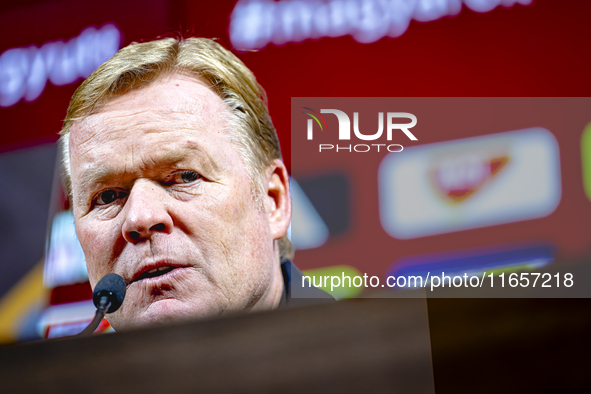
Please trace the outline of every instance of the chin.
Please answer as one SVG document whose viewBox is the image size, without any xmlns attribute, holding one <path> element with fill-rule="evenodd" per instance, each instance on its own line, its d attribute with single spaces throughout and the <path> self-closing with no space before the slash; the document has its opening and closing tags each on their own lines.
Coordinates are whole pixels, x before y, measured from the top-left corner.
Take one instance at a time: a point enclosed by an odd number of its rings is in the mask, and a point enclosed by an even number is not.
<svg viewBox="0 0 591 394">
<path fill-rule="evenodd" d="M 113 316 L 108 319 L 113 328 L 117 331 L 157 325 L 162 325 L 184 321 L 210 317 L 220 315 L 220 312 L 206 308 L 201 309 L 194 306 L 190 306 L 176 299 L 166 299 L 152 302 L 144 311 L 126 316 Z"/>
</svg>

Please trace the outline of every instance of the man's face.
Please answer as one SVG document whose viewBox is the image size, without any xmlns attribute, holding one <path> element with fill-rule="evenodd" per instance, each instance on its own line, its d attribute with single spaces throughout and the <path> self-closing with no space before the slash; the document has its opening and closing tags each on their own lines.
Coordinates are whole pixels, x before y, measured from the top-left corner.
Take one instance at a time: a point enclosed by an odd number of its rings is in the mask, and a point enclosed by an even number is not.
<svg viewBox="0 0 591 394">
<path fill-rule="evenodd" d="M 272 241 L 284 235 L 285 218 L 278 221 L 273 211 L 278 207 L 271 192 L 262 197 L 267 212 L 260 210 L 253 199 L 251 184 L 239 152 L 229 139 L 226 120 L 230 115 L 226 106 L 212 90 L 195 78 L 179 75 L 162 80 L 109 101 L 97 113 L 73 125 L 70 137 L 70 152 L 73 198 L 73 210 L 78 237 L 85 253 L 90 281 L 93 287 L 107 273 L 114 272 L 122 276 L 128 285 L 125 301 L 119 311 L 107 316 L 115 329 L 186 317 L 206 316 L 246 309 L 267 309 L 277 306 L 283 287 L 278 257 Z M 265 177 L 266 186 L 278 179 L 271 169 Z"/>
</svg>

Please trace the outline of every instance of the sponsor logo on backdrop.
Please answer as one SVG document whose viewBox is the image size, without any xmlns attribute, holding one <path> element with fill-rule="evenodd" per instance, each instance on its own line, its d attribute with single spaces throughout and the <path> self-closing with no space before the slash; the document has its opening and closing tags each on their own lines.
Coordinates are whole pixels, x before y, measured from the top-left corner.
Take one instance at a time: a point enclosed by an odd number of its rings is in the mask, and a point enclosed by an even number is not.
<svg viewBox="0 0 591 394">
<path fill-rule="evenodd" d="M 581 140 L 582 169 L 583 181 L 584 189 L 588 199 L 591 200 L 591 122 L 585 128 L 582 135 Z"/>
<path fill-rule="evenodd" d="M 121 32 L 112 24 L 107 24 L 99 28 L 87 27 L 77 36 L 72 38 L 65 42 L 61 40 L 47 42 L 39 47 L 33 45 L 26 47 L 8 49 L 0 55 L 0 107 L 9 107 L 16 104 L 23 98 L 26 102 L 33 102 L 42 94 L 48 81 L 57 86 L 67 85 L 75 82 L 79 79 L 88 77 L 94 70 L 117 52 L 121 43 Z"/>
<path fill-rule="evenodd" d="M 405 285 L 398 287 L 416 287 L 418 278 L 420 283 L 427 283 L 429 276 L 438 276 L 475 275 L 479 276 L 484 272 L 496 274 L 522 271 L 535 270 L 553 263 L 557 249 L 555 245 L 544 243 L 531 244 L 497 245 L 436 253 L 426 254 L 400 258 L 387 269 L 385 276 L 404 277 L 409 278 Z M 409 280 L 415 277 L 414 281 Z"/>
<path fill-rule="evenodd" d="M 317 111 L 309 107 L 303 107 L 303 114 L 307 115 L 307 140 L 312 141 L 315 134 L 314 129 L 321 132 L 330 132 L 326 121 L 322 114 L 330 114 L 335 115 L 338 122 L 338 133 L 332 132 L 336 141 L 341 142 L 352 141 L 351 129 L 353 129 L 353 141 L 365 141 L 388 142 L 386 143 L 374 143 L 348 144 L 344 143 L 328 144 L 318 144 L 320 153 L 328 151 L 365 153 L 370 151 L 381 152 L 402 152 L 403 145 L 390 143 L 399 131 L 412 141 L 418 141 L 417 137 L 409 130 L 418 124 L 416 116 L 410 113 L 402 112 L 377 112 L 378 130 L 375 132 L 367 130 L 360 130 L 359 124 L 360 112 L 353 112 L 353 127 L 351 127 L 351 119 L 346 112 L 336 109 L 321 109 Z M 400 120 L 407 120 L 401 124 Z"/>
<path fill-rule="evenodd" d="M 527 129 L 417 146 L 408 148 L 403 155 L 390 154 L 384 157 L 379 169 L 379 196 L 380 220 L 383 228 L 391 236 L 398 239 L 408 239 L 546 217 L 555 210 L 561 200 L 561 186 L 559 148 L 556 140 L 552 133 L 542 128 Z"/>
<path fill-rule="evenodd" d="M 386 37 L 398 37 L 405 33 L 412 19 L 421 22 L 433 21 L 448 16 L 454 16 L 460 13 L 463 5 L 475 12 L 488 12 L 499 6 L 510 7 L 515 4 L 530 5 L 533 0 L 322 0 L 281 0 L 277 1 L 259 0 L 239 0 L 231 14 L 229 30 L 230 39 L 234 47 L 240 50 L 262 49 L 269 44 L 282 45 L 289 42 L 301 42 L 308 39 L 317 39 L 323 37 L 337 37 L 351 35 L 358 43 L 371 43 Z"/>
<path fill-rule="evenodd" d="M 510 161 L 510 157 L 508 153 L 497 153 L 483 150 L 480 152 L 462 152 L 457 155 L 448 155 L 434 162 L 430 171 L 431 179 L 433 188 L 444 201 L 454 204 L 458 204 L 463 202 L 472 196 L 477 195 L 479 191 L 487 185 L 494 182 L 497 175 L 505 169 Z"/>
</svg>

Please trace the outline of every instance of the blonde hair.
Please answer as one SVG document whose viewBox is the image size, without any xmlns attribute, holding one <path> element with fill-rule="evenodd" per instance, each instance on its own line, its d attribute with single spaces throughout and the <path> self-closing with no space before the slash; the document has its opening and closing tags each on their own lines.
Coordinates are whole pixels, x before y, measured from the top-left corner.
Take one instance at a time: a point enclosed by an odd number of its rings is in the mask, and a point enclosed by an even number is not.
<svg viewBox="0 0 591 394">
<path fill-rule="evenodd" d="M 278 138 L 267 108 L 266 94 L 250 70 L 235 56 L 213 40 L 202 38 L 190 38 L 184 39 L 166 38 L 143 43 L 134 43 L 122 49 L 93 72 L 78 88 L 72 97 L 60 135 L 59 143 L 63 157 L 62 178 L 65 190 L 71 197 L 72 189 L 69 155 L 69 135 L 74 122 L 84 119 L 110 99 L 147 85 L 160 78 L 176 73 L 189 74 L 208 82 L 229 109 L 233 116 L 229 120 L 231 132 L 230 137 L 240 153 L 251 181 L 255 202 L 260 209 L 264 209 L 261 200 L 263 193 L 262 177 L 267 167 L 273 164 L 275 159 L 282 159 Z M 279 242 L 280 259 L 293 258 L 293 248 L 286 234 Z"/>
</svg>

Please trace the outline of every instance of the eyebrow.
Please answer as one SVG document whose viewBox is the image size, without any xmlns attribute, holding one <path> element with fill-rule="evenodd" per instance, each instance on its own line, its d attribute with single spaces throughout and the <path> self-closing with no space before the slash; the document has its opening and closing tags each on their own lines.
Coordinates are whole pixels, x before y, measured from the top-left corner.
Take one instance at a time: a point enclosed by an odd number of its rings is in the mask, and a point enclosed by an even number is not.
<svg viewBox="0 0 591 394">
<path fill-rule="evenodd" d="M 99 184 L 104 183 L 108 180 L 120 174 L 117 169 L 108 165 L 103 165 L 99 167 L 94 167 L 90 169 L 83 172 L 80 178 L 81 184 L 83 190 L 89 189 L 91 185 Z"/>
<path fill-rule="evenodd" d="M 156 167 L 161 165 L 172 166 L 186 159 L 192 151 L 205 157 L 207 159 L 202 163 L 206 168 L 210 168 L 216 172 L 219 170 L 217 163 L 211 158 L 209 154 L 205 151 L 194 141 L 188 141 L 184 146 L 176 149 L 163 150 L 156 153 L 153 162 L 153 164 L 147 167 Z M 116 168 L 106 164 L 99 167 L 94 167 L 90 169 L 84 170 L 80 177 L 80 181 L 82 194 L 86 194 L 93 185 L 105 183 L 109 180 L 121 175 L 121 171 Z M 140 171 L 145 170 L 143 167 Z"/>
</svg>

